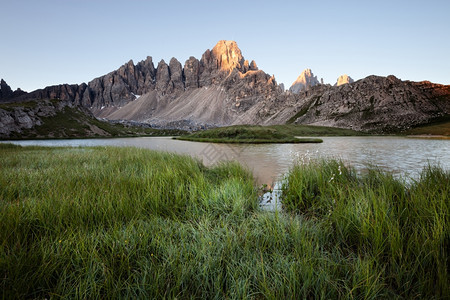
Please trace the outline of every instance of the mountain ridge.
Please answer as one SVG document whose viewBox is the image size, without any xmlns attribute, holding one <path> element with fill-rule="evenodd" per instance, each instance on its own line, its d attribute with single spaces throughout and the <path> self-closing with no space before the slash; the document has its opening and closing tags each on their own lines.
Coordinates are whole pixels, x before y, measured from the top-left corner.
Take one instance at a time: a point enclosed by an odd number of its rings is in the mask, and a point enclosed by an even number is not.
<svg viewBox="0 0 450 300">
<path fill-rule="evenodd" d="M 58 99 L 89 108 L 96 117 L 118 120 L 122 119 L 136 121 L 163 126 L 167 124 L 189 124 L 215 126 L 222 126 L 234 124 L 283 124 L 287 122 L 333 126 L 345 128 L 352 128 L 372 132 L 385 132 L 404 130 L 418 124 L 423 124 L 449 115 L 450 86 L 429 83 L 425 82 L 415 83 L 400 80 L 394 77 L 369 76 L 355 82 L 348 76 L 339 77 L 335 86 L 320 83 L 310 69 L 305 69 L 296 81 L 298 89 L 285 92 L 283 87 L 278 85 L 274 77 L 259 69 L 255 62 L 246 60 L 236 42 L 221 40 L 211 49 L 205 51 L 200 60 L 192 56 L 184 62 L 184 66 L 175 58 L 171 59 L 168 64 L 162 59 L 155 68 L 151 55 L 136 64 L 131 60 L 109 73 L 82 84 L 65 84 L 48 87 L 10 98 L 9 101 L 24 101 L 32 99 Z M 399 117 L 405 121 L 396 121 Z"/>
</svg>

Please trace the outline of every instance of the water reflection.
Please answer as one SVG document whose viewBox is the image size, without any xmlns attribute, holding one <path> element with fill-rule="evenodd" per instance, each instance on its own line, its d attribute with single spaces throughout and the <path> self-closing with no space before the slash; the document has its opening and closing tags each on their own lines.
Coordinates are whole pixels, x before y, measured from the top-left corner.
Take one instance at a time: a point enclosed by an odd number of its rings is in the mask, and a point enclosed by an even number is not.
<svg viewBox="0 0 450 300">
<path fill-rule="evenodd" d="M 187 154 L 201 160 L 204 164 L 209 166 L 223 160 L 236 160 L 250 169 L 254 174 L 258 184 L 271 184 L 279 179 L 286 173 L 296 160 L 301 158 L 332 157 L 340 158 L 359 169 L 363 169 L 369 165 L 375 165 L 384 170 L 391 171 L 396 175 L 417 177 L 420 172 L 428 163 L 435 164 L 439 163 L 445 169 L 450 169 L 450 140 L 439 140 L 413 139 L 398 137 L 323 137 L 324 142 L 320 144 L 265 144 L 253 145 L 200 143 L 174 140 L 167 137 L 142 137 L 140 138 L 50 140 L 12 141 L 10 142 L 23 145 L 60 146 L 129 146 Z"/>
</svg>

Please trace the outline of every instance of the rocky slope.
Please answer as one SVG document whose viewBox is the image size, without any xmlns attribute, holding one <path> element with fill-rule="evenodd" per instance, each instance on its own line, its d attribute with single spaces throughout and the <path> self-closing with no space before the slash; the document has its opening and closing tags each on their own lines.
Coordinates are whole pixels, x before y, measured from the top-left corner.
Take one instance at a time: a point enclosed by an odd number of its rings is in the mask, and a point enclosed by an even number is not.
<svg viewBox="0 0 450 300">
<path fill-rule="evenodd" d="M 312 73 L 311 69 L 305 69 L 299 76 L 292 84 L 289 90 L 292 93 L 297 94 L 304 90 L 308 89 L 313 86 L 320 84 L 316 76 Z"/>
<path fill-rule="evenodd" d="M 186 131 L 176 130 L 158 130 L 147 125 L 129 121 L 113 122 L 106 122 L 95 118 L 89 110 L 79 105 L 75 105 L 71 102 L 58 100 L 38 100 L 33 101 L 14 103 L 0 103 L 0 139 L 56 138 L 104 137 L 123 136 L 156 135 L 173 135 L 184 134 Z"/>
<path fill-rule="evenodd" d="M 71 102 L 43 100 L 41 101 L 35 101 L 20 103 L 20 105 L 13 103 L 0 104 L 0 138 L 4 139 L 12 137 L 15 135 L 19 135 L 24 133 L 24 131 L 31 129 L 37 126 L 41 126 L 43 123 L 43 118 L 48 118 L 53 117 L 64 110 L 65 107 L 72 106 Z"/>
<path fill-rule="evenodd" d="M 450 114 L 450 86 L 435 84 L 428 82 L 418 82 L 402 81 L 394 76 L 383 77 L 375 76 L 370 76 L 356 82 L 333 87 L 328 85 L 318 85 L 300 94 L 296 97 L 287 97 L 283 107 L 269 107 L 265 110 L 274 111 L 266 123 L 271 124 L 281 123 L 286 121 L 294 123 L 349 128 L 368 132 L 385 133 L 403 131 L 415 126 L 449 118 Z"/>
</svg>

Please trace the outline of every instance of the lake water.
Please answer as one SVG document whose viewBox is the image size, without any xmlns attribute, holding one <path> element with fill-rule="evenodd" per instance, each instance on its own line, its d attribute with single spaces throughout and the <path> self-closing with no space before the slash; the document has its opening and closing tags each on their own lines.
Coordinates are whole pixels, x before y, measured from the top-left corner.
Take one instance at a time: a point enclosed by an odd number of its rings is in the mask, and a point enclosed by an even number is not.
<svg viewBox="0 0 450 300">
<path fill-rule="evenodd" d="M 323 143 L 317 144 L 258 144 L 254 145 L 238 144 L 223 144 L 201 143 L 175 140 L 169 137 L 141 137 L 137 138 L 88 139 L 54 140 L 1 141 L 22 145 L 57 146 L 128 146 L 186 154 L 200 159 L 206 165 L 211 165 L 223 160 L 236 160 L 247 167 L 253 172 L 258 184 L 266 184 L 270 186 L 281 178 L 297 160 L 307 160 L 319 157 L 332 157 L 339 158 L 360 170 L 370 165 L 375 165 L 384 170 L 390 171 L 400 176 L 407 176 L 416 178 L 422 169 L 429 164 L 439 164 L 445 169 L 450 169 L 450 140 L 437 140 L 396 137 L 323 137 Z"/>
</svg>

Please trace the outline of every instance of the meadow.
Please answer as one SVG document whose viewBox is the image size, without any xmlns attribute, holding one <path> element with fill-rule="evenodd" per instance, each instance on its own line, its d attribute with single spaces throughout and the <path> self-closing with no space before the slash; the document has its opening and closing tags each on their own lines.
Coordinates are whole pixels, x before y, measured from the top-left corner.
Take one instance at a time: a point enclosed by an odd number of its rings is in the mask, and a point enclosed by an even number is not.
<svg viewBox="0 0 450 300">
<path fill-rule="evenodd" d="M 267 212 L 260 210 L 258 204 L 259 193 L 250 172 L 236 163 L 229 162 L 208 168 L 190 157 L 133 148 L 56 148 L 28 147 L 0 144 L 0 284 L 2 298 L 103 298 L 278 299 L 319 298 L 370 299 L 387 298 L 410 299 L 449 299 L 448 259 L 449 237 L 449 171 L 436 167 L 425 168 L 419 180 L 405 182 L 375 168 L 361 174 L 339 161 L 327 160 L 298 163 L 289 173 L 283 189 L 283 212 Z"/>
</svg>

